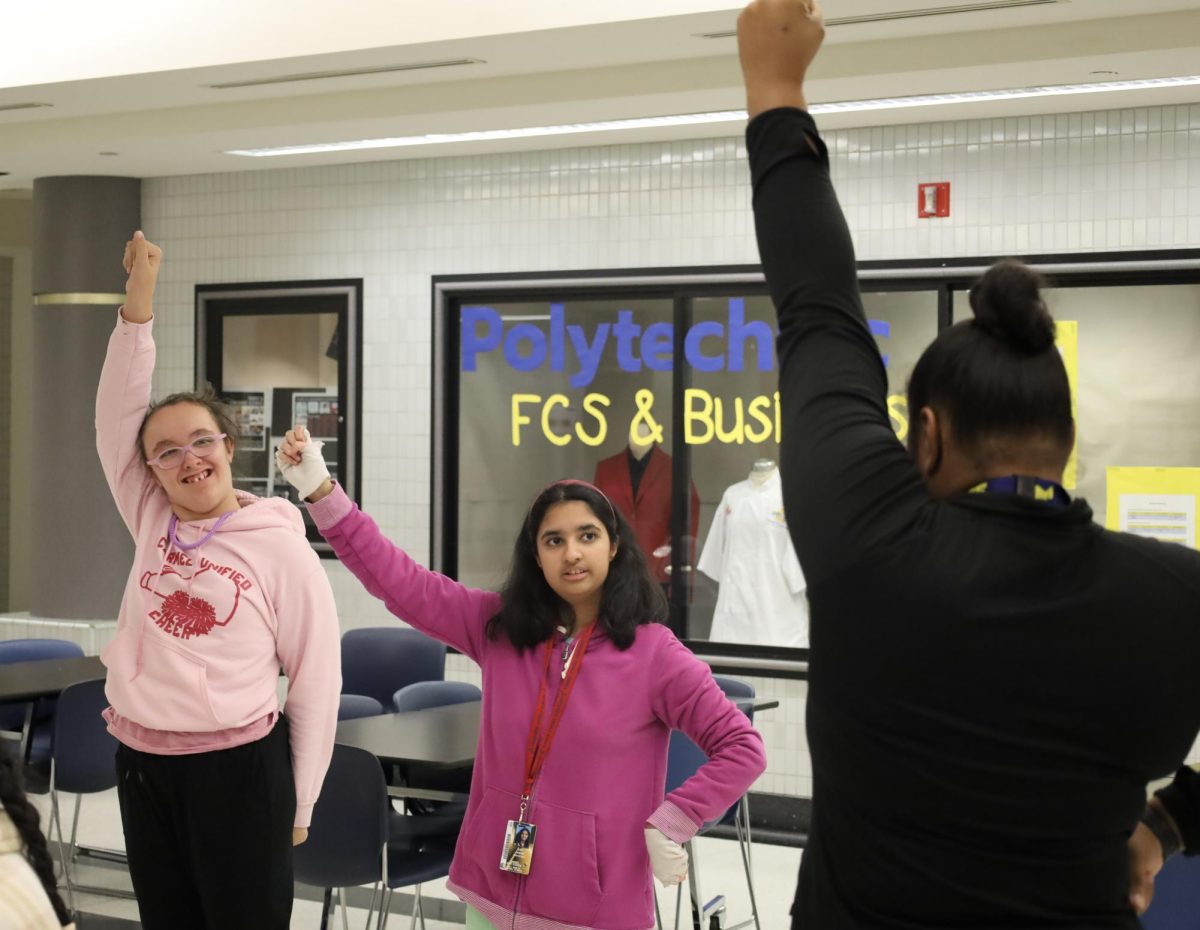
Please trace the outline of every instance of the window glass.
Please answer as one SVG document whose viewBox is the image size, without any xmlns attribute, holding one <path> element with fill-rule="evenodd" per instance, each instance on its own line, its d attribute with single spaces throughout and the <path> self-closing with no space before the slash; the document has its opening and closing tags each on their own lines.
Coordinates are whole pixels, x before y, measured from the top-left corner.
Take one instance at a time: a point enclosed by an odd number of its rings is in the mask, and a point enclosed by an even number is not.
<svg viewBox="0 0 1200 930">
<path fill-rule="evenodd" d="M 688 587 L 687 637 L 747 645 L 808 647 L 808 613 L 805 581 L 788 534 L 777 467 L 780 430 L 774 345 L 775 311 L 767 296 L 696 298 L 692 308 L 693 353 L 689 353 L 689 385 L 685 391 L 684 433 L 690 448 L 691 475 L 699 497 L 699 516 L 691 545 L 693 576 Z M 888 369 L 890 414 L 901 439 L 906 434 L 908 422 L 904 391 L 912 366 L 937 331 L 937 295 L 933 291 L 864 292 L 864 307 Z"/>
<path fill-rule="evenodd" d="M 1058 323 L 1060 347 L 1075 389 L 1077 466 L 1068 469 L 1069 490 L 1089 500 L 1099 524 L 1195 545 L 1195 495 L 1200 492 L 1195 469 L 1200 468 L 1200 369 L 1195 362 L 1200 353 L 1200 284 L 1051 288 L 1045 294 L 1048 307 Z"/>
<path fill-rule="evenodd" d="M 336 313 L 225 316 L 223 323 L 223 357 L 221 395 L 233 405 L 241 434 L 233 462 L 235 486 L 260 496 L 284 496 L 298 502 L 295 491 L 280 475 L 274 465 L 273 451 L 291 426 L 305 424 L 312 436 L 326 444 L 322 450 L 333 477 L 337 479 L 340 406 L 338 392 L 338 363 L 335 338 L 338 318 Z"/>
<path fill-rule="evenodd" d="M 515 303 L 465 302 L 458 308 L 460 385 L 458 430 L 459 492 L 457 554 L 459 579 L 468 585 L 495 588 L 502 584 L 531 499 L 539 489 L 560 478 L 573 477 L 596 483 L 632 523 L 657 579 L 665 583 L 670 556 L 670 450 L 674 440 L 671 418 L 673 301 L 605 298 L 582 300 L 541 300 Z M 640 431 L 631 445 L 631 427 Z"/>
<path fill-rule="evenodd" d="M 598 483 L 633 524 L 658 580 L 671 597 L 675 629 L 686 638 L 743 646 L 802 647 L 808 644 L 806 585 L 790 545 L 778 490 L 779 430 L 774 309 L 760 287 L 753 285 L 630 299 L 598 282 L 595 292 L 567 299 L 475 300 L 453 304 L 459 343 L 457 421 L 447 439 L 458 444 L 458 518 L 447 530 L 463 582 L 492 588 L 502 583 L 530 499 L 543 485 L 564 476 Z M 1074 390 L 1078 442 L 1066 483 L 1073 493 L 1090 501 L 1099 523 L 1196 545 L 1200 488 L 1200 439 L 1194 428 L 1200 391 L 1200 284 L 1050 288 L 1046 293 Z M 888 372 L 888 414 L 899 439 L 906 440 L 912 417 L 904 397 L 912 368 L 938 331 L 938 285 L 897 288 L 866 281 L 862 302 Z M 950 292 L 957 319 L 969 314 L 966 291 Z"/>
<path fill-rule="evenodd" d="M 324 444 L 322 452 L 330 472 L 353 500 L 358 501 L 362 290 L 359 280 L 260 284 L 197 285 L 196 294 L 197 384 L 209 383 L 231 405 L 241 433 L 232 467 L 235 487 L 260 497 L 281 496 L 299 504 L 298 496 L 274 466 L 274 450 L 291 427 L 303 425 Z M 305 509 L 301 508 L 308 538 L 321 555 L 332 554 Z"/>
</svg>

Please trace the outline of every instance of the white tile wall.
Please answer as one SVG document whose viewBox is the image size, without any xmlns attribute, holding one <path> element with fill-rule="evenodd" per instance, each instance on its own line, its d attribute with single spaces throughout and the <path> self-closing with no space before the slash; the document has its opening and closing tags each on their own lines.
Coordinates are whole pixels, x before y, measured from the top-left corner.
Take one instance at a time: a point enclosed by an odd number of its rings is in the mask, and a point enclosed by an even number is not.
<svg viewBox="0 0 1200 930">
<path fill-rule="evenodd" d="M 363 498 L 386 532 L 423 560 L 428 554 L 430 276 L 440 274 L 744 263 L 756 262 L 744 146 L 738 137 L 678 142 L 150 179 L 143 184 L 146 233 L 167 249 L 158 299 L 159 391 L 184 389 L 192 383 L 194 285 L 198 284 L 361 276 L 365 281 Z M 862 260 L 1053 252 L 1200 247 L 1200 105 L 858 129 L 829 133 L 834 175 Z M 804 684 L 762 680 L 759 691 L 785 698 L 784 707 L 761 718 L 772 762 L 760 789 L 805 794 L 811 781 L 802 733 Z M 330 575 L 346 627 L 390 622 L 383 610 L 335 563 Z M 916 184 L 925 181 L 952 182 L 952 216 L 947 219 L 916 219 Z"/>
</svg>

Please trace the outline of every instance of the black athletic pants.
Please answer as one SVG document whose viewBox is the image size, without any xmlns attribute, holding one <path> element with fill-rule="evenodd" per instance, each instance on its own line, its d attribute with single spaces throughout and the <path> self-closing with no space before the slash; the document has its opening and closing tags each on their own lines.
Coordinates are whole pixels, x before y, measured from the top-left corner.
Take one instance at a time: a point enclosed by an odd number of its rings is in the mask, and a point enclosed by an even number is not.
<svg viewBox="0 0 1200 930">
<path fill-rule="evenodd" d="M 118 790 L 129 868 L 144 930 L 288 930 L 293 900 L 292 833 L 296 804 L 286 717 L 280 717 L 270 734 L 260 740 L 234 748 L 190 755 L 154 755 L 119 745 L 117 754 Z"/>
</svg>

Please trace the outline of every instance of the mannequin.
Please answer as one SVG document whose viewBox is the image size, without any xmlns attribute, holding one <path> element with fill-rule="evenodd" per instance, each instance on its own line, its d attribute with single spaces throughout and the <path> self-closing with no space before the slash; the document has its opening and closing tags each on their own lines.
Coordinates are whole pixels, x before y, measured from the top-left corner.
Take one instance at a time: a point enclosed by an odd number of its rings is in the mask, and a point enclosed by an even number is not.
<svg viewBox="0 0 1200 930">
<path fill-rule="evenodd" d="M 671 558 L 671 522 L 672 458 L 654 441 L 646 424 L 639 422 L 631 426 L 626 449 L 597 463 L 593 482 L 622 512 L 632 526 L 655 577 L 665 587 L 669 585 Z M 693 483 L 690 487 L 690 524 L 694 534 L 699 517 L 699 497 Z"/>
<path fill-rule="evenodd" d="M 776 473 L 777 469 L 776 463 L 772 459 L 766 458 L 759 458 L 753 464 L 748 479 L 755 487 L 760 487 L 769 480 L 772 475 Z"/>
<path fill-rule="evenodd" d="M 630 459 L 629 463 L 634 496 L 636 497 L 640 482 L 649 463 L 650 454 L 655 446 L 649 424 L 639 423 L 631 427 L 627 449 Z"/>
<path fill-rule="evenodd" d="M 710 637 L 712 641 L 808 648 L 808 615 L 805 580 L 787 530 L 783 512 L 782 485 L 776 463 L 767 457 L 754 460 L 747 478 L 729 487 L 722 496 L 697 568 L 720 584 Z"/>
</svg>

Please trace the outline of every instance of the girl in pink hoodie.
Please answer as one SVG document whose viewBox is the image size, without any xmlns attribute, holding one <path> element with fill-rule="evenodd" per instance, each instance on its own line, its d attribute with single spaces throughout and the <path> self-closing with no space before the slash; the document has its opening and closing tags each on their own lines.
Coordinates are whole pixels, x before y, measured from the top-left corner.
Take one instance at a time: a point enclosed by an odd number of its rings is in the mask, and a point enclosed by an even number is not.
<svg viewBox="0 0 1200 930">
<path fill-rule="evenodd" d="M 151 305 L 161 252 L 138 232 L 126 248 L 127 298 L 109 343 L 96 401 L 97 446 L 106 479 L 136 548 L 114 639 L 105 651 L 108 730 L 118 739 L 118 792 L 131 876 L 145 930 L 288 930 L 293 895 L 291 846 L 303 841 L 332 751 L 340 687 L 340 631 L 329 581 L 305 535 L 300 513 L 282 498 L 260 499 L 233 489 L 231 469 L 237 424 L 211 391 L 173 395 L 152 407 L 149 395 L 155 360 Z M 285 718 L 277 698 L 280 669 L 289 679 Z"/>
<path fill-rule="evenodd" d="M 481 726 L 468 805 L 449 876 L 449 888 L 468 904 L 468 927 L 514 930 L 647 930 L 655 925 L 652 875 L 671 885 L 685 877 L 688 861 L 680 845 L 736 802 L 766 766 L 761 737 L 714 682 L 711 672 L 660 623 L 667 605 L 627 522 L 598 489 L 582 481 L 560 481 L 539 492 L 518 532 L 510 576 L 500 594 L 471 589 L 416 564 L 330 481 L 317 444 L 292 431 L 276 457 L 285 476 L 307 501 L 316 524 L 342 561 L 395 615 L 473 658 L 484 672 Z M 705 751 L 709 761 L 679 788 L 664 798 L 668 737 L 673 728 L 685 732 Z"/>
</svg>

